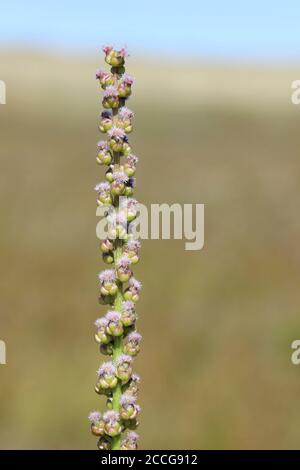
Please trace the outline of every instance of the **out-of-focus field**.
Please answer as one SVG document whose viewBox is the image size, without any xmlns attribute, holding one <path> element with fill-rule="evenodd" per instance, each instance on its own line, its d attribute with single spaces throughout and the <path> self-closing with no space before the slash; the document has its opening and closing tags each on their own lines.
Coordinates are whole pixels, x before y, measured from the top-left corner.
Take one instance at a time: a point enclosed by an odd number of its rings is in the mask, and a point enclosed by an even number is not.
<svg viewBox="0 0 300 470">
<path fill-rule="evenodd" d="M 130 107 L 136 111 L 135 131 L 130 140 L 140 158 L 136 196 L 142 203 L 162 202 L 205 203 L 205 248 L 198 252 L 186 252 L 182 241 L 144 241 L 142 261 L 135 272 L 145 285 L 139 307 L 139 328 L 144 338 L 142 352 L 136 362 L 136 369 L 142 376 L 141 402 L 143 409 L 140 431 L 141 447 L 150 449 L 225 448 L 300 448 L 300 369 L 290 363 L 291 342 L 300 337 L 300 257 L 299 253 L 300 165 L 300 107 L 290 104 L 291 81 L 300 77 L 300 70 L 274 68 L 159 61 L 129 59 L 128 69 L 137 79 Z M 87 413 L 105 403 L 94 392 L 95 372 L 102 359 L 93 340 L 93 321 L 105 311 L 97 302 L 97 273 L 103 267 L 95 234 L 96 221 L 94 185 L 103 178 L 103 170 L 95 165 L 98 113 L 101 107 L 99 90 L 94 79 L 94 69 L 103 62 L 81 57 L 8 51 L 2 51 L 0 78 L 7 83 L 7 105 L 0 107 L 0 137 L 1 161 L 0 184 L 1 232 L 0 338 L 7 343 L 7 365 L 0 368 L 0 448 L 94 448 L 97 442 L 89 433 Z"/>
</svg>

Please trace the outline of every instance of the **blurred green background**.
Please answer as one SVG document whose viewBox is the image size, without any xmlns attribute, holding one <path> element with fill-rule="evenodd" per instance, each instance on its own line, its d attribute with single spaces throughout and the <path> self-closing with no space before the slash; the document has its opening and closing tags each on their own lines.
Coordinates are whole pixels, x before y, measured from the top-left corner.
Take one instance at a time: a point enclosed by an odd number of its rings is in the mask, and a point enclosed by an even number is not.
<svg viewBox="0 0 300 470">
<path fill-rule="evenodd" d="M 145 204 L 156 202 L 205 203 L 205 248 L 201 251 L 185 252 L 183 241 L 143 241 L 142 261 L 135 271 L 144 286 L 138 309 L 140 317 L 138 326 L 144 337 L 142 352 L 136 361 L 136 369 L 143 378 L 140 398 L 143 409 L 140 430 L 142 448 L 160 449 L 217 448 L 299 448 L 300 435 L 298 398 L 300 392 L 299 369 L 290 362 L 291 342 L 300 336 L 299 253 L 299 108 L 290 103 L 290 83 L 299 73 L 299 69 L 201 65 L 181 62 L 179 71 L 177 62 L 136 57 L 128 60 L 128 69 L 137 79 L 130 105 L 136 112 L 135 128 L 131 141 L 140 160 L 137 176 L 136 197 Z M 1 336 L 7 343 L 7 365 L 0 368 L 0 448 L 94 448 L 97 442 L 90 435 L 86 416 L 91 409 L 103 407 L 105 402 L 94 393 L 95 372 L 101 359 L 93 339 L 93 321 L 105 311 L 97 302 L 97 273 L 103 266 L 95 233 L 96 223 L 94 185 L 103 178 L 103 170 L 95 165 L 95 145 L 98 140 L 97 119 L 100 108 L 100 92 L 93 76 L 100 59 L 1 50 L 1 76 L 8 88 L 7 105 L 0 108 L 1 127 Z M 186 87 L 187 75 L 192 86 Z"/>
</svg>

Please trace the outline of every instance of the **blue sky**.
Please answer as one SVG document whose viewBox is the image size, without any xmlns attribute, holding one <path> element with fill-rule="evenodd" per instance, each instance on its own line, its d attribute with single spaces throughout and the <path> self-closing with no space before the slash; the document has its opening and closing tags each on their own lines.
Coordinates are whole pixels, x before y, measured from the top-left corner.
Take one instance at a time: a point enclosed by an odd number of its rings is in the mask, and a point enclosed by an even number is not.
<svg viewBox="0 0 300 470">
<path fill-rule="evenodd" d="M 4 47 L 8 44 L 41 47 L 70 48 L 76 50 L 98 50 L 100 45 L 107 42 L 119 45 L 127 44 L 131 51 L 145 51 L 154 54 L 182 54 L 217 59 L 233 59 L 284 60 L 288 61 L 300 59 L 300 1 L 292 0 L 245 0 L 181 0 L 154 0 L 150 1 L 124 0 L 87 0 L 83 1 L 69 0 L 2 0 L 0 10 L 0 44 Z"/>
</svg>

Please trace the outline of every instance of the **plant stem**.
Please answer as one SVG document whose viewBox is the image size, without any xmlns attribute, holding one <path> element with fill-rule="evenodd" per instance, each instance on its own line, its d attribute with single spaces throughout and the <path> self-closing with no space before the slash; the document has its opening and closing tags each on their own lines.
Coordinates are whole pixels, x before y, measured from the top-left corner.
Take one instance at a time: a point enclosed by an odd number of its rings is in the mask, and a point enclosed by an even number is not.
<svg viewBox="0 0 300 470">
<path fill-rule="evenodd" d="M 112 394 L 112 405 L 114 411 L 119 412 L 120 410 L 120 400 L 122 393 L 122 385 L 119 381 Z M 118 290 L 115 298 L 114 305 L 114 310 L 121 312 L 122 308 L 123 296 L 123 289 L 122 284 L 120 281 L 116 284 L 118 285 Z M 115 363 L 118 358 L 122 353 L 122 336 L 118 337 L 115 337 L 113 345 L 113 359 Z M 114 261 L 115 268 L 119 259 L 122 255 L 122 240 L 118 239 L 115 240 Z M 121 444 L 121 434 L 113 437 L 111 447 L 112 450 L 120 450 Z M 120 160 L 120 154 L 117 152 L 113 152 L 113 160 L 114 164 L 119 164 Z M 119 204 L 119 197 L 117 196 L 114 200 L 114 205 L 116 210 L 118 210 Z M 114 118 L 114 122 L 118 113 L 118 108 L 115 110 L 113 110 Z"/>
</svg>

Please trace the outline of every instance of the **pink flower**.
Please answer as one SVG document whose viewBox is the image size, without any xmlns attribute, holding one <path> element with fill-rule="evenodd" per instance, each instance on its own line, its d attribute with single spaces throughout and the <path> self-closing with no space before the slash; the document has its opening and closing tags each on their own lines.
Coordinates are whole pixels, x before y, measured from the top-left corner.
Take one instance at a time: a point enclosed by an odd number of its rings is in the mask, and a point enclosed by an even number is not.
<svg viewBox="0 0 300 470">
<path fill-rule="evenodd" d="M 121 82 L 125 84 L 126 85 L 131 86 L 133 84 L 134 80 L 135 79 L 131 76 L 127 74 L 124 74 L 121 79 Z"/>
<path fill-rule="evenodd" d="M 99 194 L 107 192 L 110 190 L 110 184 L 107 182 L 102 182 L 98 184 L 97 184 L 94 189 Z"/>
<path fill-rule="evenodd" d="M 107 324 L 108 326 L 108 321 L 105 317 L 101 317 L 103 318 L 100 318 L 95 321 L 95 325 L 98 330 L 102 328 L 106 328 Z"/>
<path fill-rule="evenodd" d="M 117 374 L 117 370 L 113 363 L 110 361 L 108 362 L 104 362 L 97 371 L 98 377 L 113 376 Z"/>
<path fill-rule="evenodd" d="M 120 322 L 121 318 L 121 314 L 119 312 L 115 311 L 108 311 L 105 317 L 109 323 L 113 323 L 118 324 Z"/>
<path fill-rule="evenodd" d="M 132 276 L 129 280 L 129 286 L 132 288 L 138 293 L 141 291 L 142 287 L 142 286 L 141 282 L 136 279 L 133 277 Z"/>
<path fill-rule="evenodd" d="M 134 113 L 128 108 L 124 106 L 120 108 L 119 112 L 119 116 L 121 120 L 129 120 L 133 118 L 134 117 Z"/>
<path fill-rule="evenodd" d="M 117 98 L 118 96 L 118 91 L 116 87 L 112 85 L 110 85 L 104 90 L 103 95 L 105 98 L 112 97 Z"/>
<path fill-rule="evenodd" d="M 94 411 L 90 413 L 88 417 L 89 421 L 93 424 L 94 424 L 100 420 L 101 418 L 101 413 L 96 411 Z"/>
<path fill-rule="evenodd" d="M 113 180 L 117 182 L 118 184 L 123 183 L 123 184 L 128 182 L 129 178 L 128 178 L 127 174 L 121 171 L 116 171 L 112 173 Z"/>
<path fill-rule="evenodd" d="M 109 270 L 105 270 L 99 273 L 99 276 L 98 276 L 101 283 L 108 282 L 114 282 L 116 279 L 116 275 L 114 270 L 112 269 L 107 269 Z"/>
<path fill-rule="evenodd" d="M 142 334 L 141 336 L 138 332 L 134 331 L 132 332 L 127 336 L 127 340 L 134 343 L 139 344 L 142 339 Z"/>
<path fill-rule="evenodd" d="M 135 167 L 138 162 L 138 157 L 132 154 L 129 154 L 127 158 L 127 162 L 129 166 L 135 168 Z"/>
<path fill-rule="evenodd" d="M 124 47 L 119 51 L 119 55 L 124 58 L 128 56 L 129 54 L 126 46 Z"/>
<path fill-rule="evenodd" d="M 119 413 L 113 410 L 109 410 L 103 414 L 103 418 L 104 422 L 109 424 L 112 425 L 116 423 L 119 419 Z"/>
<path fill-rule="evenodd" d="M 103 52 L 107 55 L 113 50 L 113 46 L 108 44 L 106 46 L 105 44 L 102 48 Z"/>
<path fill-rule="evenodd" d="M 108 78 L 111 74 L 108 72 L 102 69 L 97 69 L 96 72 L 96 79 L 103 80 L 105 80 L 105 78 Z"/>
<path fill-rule="evenodd" d="M 98 142 L 97 145 L 99 151 L 103 150 L 108 151 L 108 143 L 106 141 L 102 140 Z"/>
<path fill-rule="evenodd" d="M 126 134 L 123 129 L 116 127 L 114 127 L 108 131 L 108 134 L 110 138 L 115 138 L 121 140 L 125 138 L 126 136 Z"/>
</svg>

